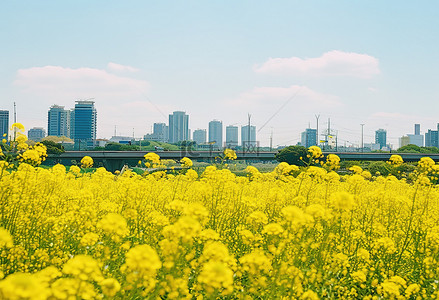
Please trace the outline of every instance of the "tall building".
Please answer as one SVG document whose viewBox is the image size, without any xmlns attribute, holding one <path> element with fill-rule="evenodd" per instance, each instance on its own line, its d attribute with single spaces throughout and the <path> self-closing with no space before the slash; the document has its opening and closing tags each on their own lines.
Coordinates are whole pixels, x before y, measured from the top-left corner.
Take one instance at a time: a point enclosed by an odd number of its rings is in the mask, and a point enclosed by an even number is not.
<svg viewBox="0 0 439 300">
<path fill-rule="evenodd" d="M 256 147 L 257 144 L 256 139 L 256 126 L 251 126 L 247 125 L 241 127 L 241 144 L 244 148 L 249 146 L 254 147 Z"/>
<path fill-rule="evenodd" d="M 181 141 L 185 141 L 190 139 L 189 132 L 188 123 L 189 117 L 185 112 L 181 111 L 176 111 L 171 115 L 169 115 L 169 135 L 168 133 L 170 143 L 177 143 Z"/>
<path fill-rule="evenodd" d="M 239 142 L 238 137 L 238 127 L 236 126 L 231 125 L 226 127 L 226 147 L 229 148 L 233 149 L 237 147 Z"/>
<path fill-rule="evenodd" d="M 212 144 L 214 148 L 220 149 L 224 146 L 222 145 L 223 139 L 223 128 L 222 121 L 217 120 L 213 120 L 209 122 L 208 142 Z"/>
<path fill-rule="evenodd" d="M 315 129 L 307 128 L 301 135 L 301 145 L 307 148 L 311 146 L 313 146 L 317 145 L 317 130 Z"/>
<path fill-rule="evenodd" d="M 420 134 L 420 124 L 415 124 L 414 127 L 414 133 L 416 134 L 409 134 L 407 135 L 409 139 L 409 144 L 413 144 L 418 146 L 420 147 L 424 146 L 424 136 Z"/>
<path fill-rule="evenodd" d="M 168 140 L 168 126 L 164 123 L 154 123 L 153 128 L 153 134 L 156 139 L 161 142 L 167 142 Z"/>
<path fill-rule="evenodd" d="M 161 142 L 168 142 L 168 134 L 169 130 L 167 125 L 164 123 L 154 123 L 153 128 L 153 133 L 144 135 L 144 139 L 147 140 L 149 140 Z"/>
<path fill-rule="evenodd" d="M 75 149 L 82 149 L 94 147 L 96 138 L 97 126 L 97 113 L 96 109 L 94 105 L 94 101 L 84 100 L 77 100 L 74 108 L 71 113 L 71 127 L 73 127 L 72 134 L 73 132 L 73 139 L 75 143 Z"/>
<path fill-rule="evenodd" d="M 35 127 L 28 130 L 28 139 L 33 141 L 38 142 L 46 136 L 46 130 L 41 127 Z"/>
<path fill-rule="evenodd" d="M 407 145 L 410 144 L 410 138 L 407 136 L 403 136 L 399 138 L 399 147 L 402 147 Z"/>
<path fill-rule="evenodd" d="M 411 144 L 416 145 L 420 147 L 424 146 L 424 136 L 422 135 L 407 134 L 408 140 L 410 145 Z"/>
<path fill-rule="evenodd" d="M 379 129 L 375 131 L 375 144 L 379 144 L 381 149 L 385 147 L 386 147 L 387 143 L 387 134 L 386 130 L 382 129 Z"/>
<path fill-rule="evenodd" d="M 416 135 L 420 135 L 420 124 L 414 124 L 414 134 Z"/>
<path fill-rule="evenodd" d="M 2 139 L 7 138 L 9 130 L 9 111 L 5 110 L 0 110 L 0 139 Z M 6 136 L 5 137 L 2 135 L 6 134 Z"/>
<path fill-rule="evenodd" d="M 425 134 L 425 146 L 428 147 L 439 147 L 439 130 L 434 130 L 428 129 L 428 130 Z M 439 127 L 439 124 L 438 125 Z"/>
<path fill-rule="evenodd" d="M 193 135 L 193 141 L 195 141 L 197 145 L 205 144 L 206 142 L 206 135 L 207 137 L 206 130 L 204 129 L 196 129 L 198 130 L 194 130 Z"/>
<path fill-rule="evenodd" d="M 48 112 L 48 136 L 61 136 L 70 137 L 70 111 L 64 109 L 64 106 L 52 105 Z"/>
</svg>

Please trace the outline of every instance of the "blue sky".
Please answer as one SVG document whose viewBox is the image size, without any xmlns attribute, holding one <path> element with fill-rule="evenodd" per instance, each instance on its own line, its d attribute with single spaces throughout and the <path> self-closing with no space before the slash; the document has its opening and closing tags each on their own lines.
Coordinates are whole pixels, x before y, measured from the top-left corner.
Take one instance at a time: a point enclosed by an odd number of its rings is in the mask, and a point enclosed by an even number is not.
<svg viewBox="0 0 439 300">
<path fill-rule="evenodd" d="M 340 143 L 359 144 L 361 123 L 365 123 L 365 142 L 373 141 L 376 128 L 387 129 L 390 143 L 398 147 L 398 137 L 412 132 L 414 123 L 421 123 L 421 132 L 438 124 L 439 74 L 438 3 L 431 1 L 402 2 L 398 1 L 93 1 L 3 1 L 0 13 L 0 89 L 1 109 L 13 109 L 12 101 L 17 102 L 19 120 L 28 128 L 47 125 L 47 110 L 53 103 L 72 108 L 76 99 L 95 98 L 98 115 L 98 137 L 111 137 L 117 124 L 118 134 L 141 136 L 150 131 L 153 122 L 166 122 L 168 114 L 175 110 L 185 110 L 190 116 L 190 129 L 205 128 L 211 119 L 220 119 L 225 124 L 245 125 L 248 112 L 258 129 L 258 139 L 266 146 L 273 130 L 273 145 L 295 144 L 309 123 L 315 128 L 315 114 L 320 114 L 320 128 L 327 126 L 327 119 L 331 118 L 332 128 L 338 131 Z M 263 128 L 259 130 L 286 102 L 285 107 Z"/>
</svg>

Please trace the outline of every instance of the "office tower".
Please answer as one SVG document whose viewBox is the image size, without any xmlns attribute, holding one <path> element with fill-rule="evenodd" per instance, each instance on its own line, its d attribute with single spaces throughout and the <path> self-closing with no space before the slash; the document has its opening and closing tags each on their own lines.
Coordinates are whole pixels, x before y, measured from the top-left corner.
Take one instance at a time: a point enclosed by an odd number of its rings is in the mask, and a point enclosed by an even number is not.
<svg viewBox="0 0 439 300">
<path fill-rule="evenodd" d="M 155 140 L 162 142 L 167 142 L 168 140 L 168 126 L 164 123 L 154 123 L 153 128 L 153 135 Z"/>
<path fill-rule="evenodd" d="M 247 125 L 241 127 L 241 143 L 243 147 L 247 147 L 251 146 L 252 147 L 256 147 L 257 143 L 256 142 L 256 126 L 251 126 Z"/>
<path fill-rule="evenodd" d="M 409 139 L 409 144 L 413 144 L 418 146 L 420 147 L 424 146 L 424 136 L 420 134 L 420 124 L 415 124 L 414 127 L 414 134 L 409 134 L 407 135 Z"/>
<path fill-rule="evenodd" d="M 64 109 L 64 106 L 52 105 L 48 112 L 48 136 L 61 136 L 70 137 L 70 111 Z"/>
<path fill-rule="evenodd" d="M 177 143 L 181 141 L 185 141 L 190 139 L 189 135 L 189 131 L 188 124 L 189 117 L 185 112 L 181 111 L 176 111 L 171 115 L 169 115 L 169 135 L 168 135 L 170 144 L 171 143 Z"/>
<path fill-rule="evenodd" d="M 386 130 L 382 129 L 379 129 L 375 131 L 375 144 L 379 144 L 381 149 L 385 147 L 386 147 L 387 143 L 387 134 Z"/>
<path fill-rule="evenodd" d="M 38 142 L 46 136 L 46 130 L 41 127 L 35 127 L 28 130 L 28 139 L 33 141 Z"/>
<path fill-rule="evenodd" d="M 415 124 L 414 127 L 414 134 L 416 135 L 420 135 L 420 124 Z"/>
<path fill-rule="evenodd" d="M 301 145 L 307 148 L 311 146 L 313 146 L 317 145 L 317 139 L 316 141 L 317 134 L 317 130 L 315 129 L 307 128 L 301 135 Z"/>
<path fill-rule="evenodd" d="M 209 137 L 208 141 L 212 144 L 214 148 L 220 149 L 222 148 L 223 134 L 223 130 L 222 121 L 216 120 L 214 120 L 209 122 L 209 131 L 208 133 Z"/>
<path fill-rule="evenodd" d="M 197 145 L 205 144 L 206 142 L 206 135 L 207 137 L 206 130 L 204 129 L 196 129 L 198 130 L 194 130 L 193 135 L 193 141 L 195 141 Z"/>
<path fill-rule="evenodd" d="M 75 149 L 79 150 L 94 147 L 95 142 L 96 138 L 97 126 L 97 113 L 96 109 L 94 105 L 94 101 L 84 100 L 77 100 L 74 108 L 71 113 L 71 127 L 73 127 L 72 134 L 73 132 L 73 138 L 75 142 Z"/>
<path fill-rule="evenodd" d="M 0 140 L 3 139 L 8 139 L 9 125 L 9 111 L 5 110 L 0 110 Z M 6 134 L 6 136 L 2 136 L 5 134 Z"/>
<path fill-rule="evenodd" d="M 402 147 L 407 145 L 410 144 L 410 138 L 407 136 L 403 136 L 399 138 L 399 147 Z"/>
<path fill-rule="evenodd" d="M 428 129 L 428 130 L 425 134 L 425 146 L 428 147 L 439 147 L 439 132 L 438 130 L 434 130 Z"/>
<path fill-rule="evenodd" d="M 232 148 L 232 149 L 237 147 L 239 142 L 238 137 L 238 127 L 236 126 L 231 125 L 226 127 L 226 147 L 228 148 Z"/>
</svg>

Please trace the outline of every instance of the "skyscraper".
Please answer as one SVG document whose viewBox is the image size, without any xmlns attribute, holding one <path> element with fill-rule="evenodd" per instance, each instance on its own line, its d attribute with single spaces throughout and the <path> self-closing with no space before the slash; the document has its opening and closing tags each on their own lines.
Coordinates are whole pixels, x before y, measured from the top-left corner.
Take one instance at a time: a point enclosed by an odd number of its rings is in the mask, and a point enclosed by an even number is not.
<svg viewBox="0 0 439 300">
<path fill-rule="evenodd" d="M 48 136 L 61 136 L 70 137 L 70 111 L 64 109 L 64 106 L 52 105 L 48 112 Z"/>
<path fill-rule="evenodd" d="M 156 140 L 162 142 L 167 142 L 168 140 L 168 134 L 169 130 L 167 125 L 164 123 L 154 123 L 153 128 L 153 134 Z"/>
<path fill-rule="evenodd" d="M 41 127 L 35 127 L 28 130 L 28 139 L 33 141 L 38 142 L 46 136 L 46 131 Z"/>
<path fill-rule="evenodd" d="M 7 136 L 9 131 L 9 111 L 5 110 L 0 110 L 0 139 L 4 139 L 5 137 L 7 140 Z M 3 135 L 6 134 L 6 135 L 4 138 Z"/>
<path fill-rule="evenodd" d="M 317 135 L 317 131 L 316 129 L 306 128 L 304 132 L 302 132 L 301 137 L 301 145 L 307 148 L 311 146 L 313 146 L 317 145 L 317 141 L 316 139 Z"/>
<path fill-rule="evenodd" d="M 236 148 L 238 145 L 239 140 L 238 139 L 238 127 L 236 126 L 231 125 L 226 127 L 226 147 L 229 148 Z"/>
<path fill-rule="evenodd" d="M 385 147 L 386 147 L 387 143 L 387 134 L 386 130 L 382 129 L 379 129 L 375 131 L 375 144 L 379 144 L 381 149 Z"/>
<path fill-rule="evenodd" d="M 425 146 L 428 147 L 439 147 L 439 139 L 438 130 L 434 130 L 428 129 L 428 130 L 425 134 Z M 439 123 L 438 126 L 439 128 Z"/>
<path fill-rule="evenodd" d="M 414 134 L 416 135 L 420 135 L 420 124 L 415 124 L 414 127 Z"/>
<path fill-rule="evenodd" d="M 256 147 L 257 143 L 256 142 L 256 126 L 250 126 L 250 130 L 248 125 L 241 127 L 241 143 L 244 148 L 247 147 L 251 146 L 252 147 Z"/>
<path fill-rule="evenodd" d="M 409 144 L 413 144 L 418 146 L 421 147 L 424 145 L 424 136 L 420 134 L 420 124 L 415 124 L 414 127 L 414 134 L 410 134 L 406 135 L 409 137 Z"/>
<path fill-rule="evenodd" d="M 204 129 L 196 129 L 198 130 L 194 130 L 193 135 L 193 142 L 194 140 L 197 144 L 198 145 L 205 144 L 206 142 L 206 130 Z"/>
<path fill-rule="evenodd" d="M 189 117 L 185 112 L 181 111 L 174 111 L 172 115 L 169 115 L 169 130 L 168 128 L 169 134 L 169 142 L 172 143 L 177 143 L 181 141 L 185 141 L 190 139 L 189 132 L 188 123 Z"/>
<path fill-rule="evenodd" d="M 217 120 L 213 120 L 209 122 L 209 131 L 208 133 L 209 137 L 208 141 L 212 144 L 214 148 L 220 149 L 222 148 L 223 136 L 223 130 L 222 121 Z"/>
<path fill-rule="evenodd" d="M 93 147 L 96 139 L 97 125 L 97 113 L 96 109 L 94 105 L 94 101 L 84 100 L 77 100 L 71 115 L 71 126 L 73 126 L 73 138 L 75 142 L 75 149 L 81 149 Z"/>
</svg>

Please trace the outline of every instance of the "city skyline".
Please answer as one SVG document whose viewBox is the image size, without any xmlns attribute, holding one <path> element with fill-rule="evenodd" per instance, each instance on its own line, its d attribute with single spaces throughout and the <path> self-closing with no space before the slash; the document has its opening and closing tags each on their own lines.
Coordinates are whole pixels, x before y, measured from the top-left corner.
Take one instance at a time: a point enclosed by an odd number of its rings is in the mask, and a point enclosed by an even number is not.
<svg viewBox="0 0 439 300">
<path fill-rule="evenodd" d="M 169 117 L 169 123 L 175 132 L 173 133 L 169 130 L 170 126 L 165 123 L 153 123 L 152 133 L 142 133 L 143 139 L 156 141 L 174 143 L 187 140 L 198 141 L 197 144 L 210 143 L 217 139 L 223 147 L 229 147 L 243 146 L 248 137 L 248 124 L 240 125 L 241 133 L 238 138 L 238 123 L 223 126 L 223 121 L 215 119 L 208 122 L 207 129 L 194 129 L 192 136 L 189 126 L 189 115 L 182 111 L 174 111 Z M 96 134 L 97 130 L 97 111 L 94 105 L 94 101 L 88 100 L 77 100 L 75 106 L 71 109 L 66 109 L 62 106 L 55 104 L 49 107 L 47 118 L 47 135 L 45 127 L 34 127 L 27 129 L 30 139 L 30 132 L 34 130 L 34 136 L 40 139 L 46 136 L 63 136 L 76 140 L 75 135 L 75 110 L 80 109 L 90 110 L 90 115 L 85 123 L 80 125 L 82 132 L 85 128 L 89 147 L 96 144 L 91 141 L 104 140 L 114 141 L 118 138 L 125 140 L 132 138 L 136 140 L 142 139 L 142 137 L 138 137 L 126 135 L 116 134 L 117 128 L 114 128 L 114 134 L 108 139 L 97 138 Z M 427 147 L 431 146 L 439 147 L 439 122 L 436 126 L 438 130 L 427 129 L 422 133 L 420 123 L 414 123 L 414 133 L 407 133 L 398 138 L 398 145 L 387 144 L 387 130 L 380 128 L 375 130 L 374 141 L 364 141 L 364 147 L 374 150 L 387 149 L 395 149 L 410 144 Z M 299 140 L 296 144 L 308 147 L 316 144 L 316 138 L 319 137 L 319 146 L 331 145 L 332 148 L 343 145 L 339 141 L 338 130 L 333 128 L 321 129 L 318 135 L 316 129 L 311 128 L 310 122 L 307 128 L 301 132 Z M 0 110 L 0 129 L 8 127 L 10 114 L 8 110 Z M 264 147 L 256 136 L 256 126 L 251 125 L 251 142 L 252 146 Z M 357 148 L 361 148 L 361 142 L 357 144 L 343 142 L 345 146 Z M 286 145 L 275 145 L 281 147 Z"/>
<path fill-rule="evenodd" d="M 423 128 L 436 128 L 439 91 L 436 83 L 439 79 L 436 65 L 439 61 L 439 43 L 436 38 L 439 21 L 435 16 L 439 3 L 424 2 L 418 3 L 359 1 L 311 2 L 281 1 L 270 3 L 259 1 L 223 2 L 132 1 L 128 4 L 110 0 L 106 3 L 81 1 L 70 3 L 48 1 L 43 2 L 6 2 L 0 13 L 0 23 L 4 29 L 0 35 L 5 44 L 0 50 L 2 65 L 0 72 L 0 87 L 1 109 L 12 111 L 14 100 L 17 104 L 17 119 L 28 128 L 46 126 L 43 116 L 47 113 L 46 108 L 55 103 L 66 107 L 75 100 L 93 98 L 99 111 L 97 138 L 111 137 L 116 125 L 121 135 L 132 135 L 133 127 L 137 137 L 143 136 L 154 123 L 167 122 L 169 112 L 183 110 L 190 115 L 189 128 L 205 128 L 210 120 L 221 119 L 225 125 L 237 123 L 245 126 L 247 113 L 252 114 L 252 122 L 258 129 L 258 141 L 267 146 L 272 135 L 274 145 L 297 144 L 303 130 L 310 122 L 315 129 L 315 115 L 320 115 L 320 129 L 330 117 L 344 142 L 360 144 L 361 124 L 364 124 L 364 142 L 373 142 L 375 129 L 386 128 L 389 144 L 398 145 L 398 139 L 412 130 L 412 124 L 420 123 Z"/>
</svg>

